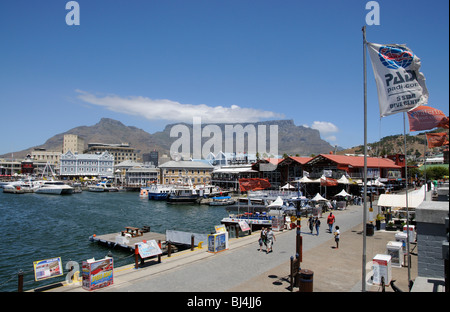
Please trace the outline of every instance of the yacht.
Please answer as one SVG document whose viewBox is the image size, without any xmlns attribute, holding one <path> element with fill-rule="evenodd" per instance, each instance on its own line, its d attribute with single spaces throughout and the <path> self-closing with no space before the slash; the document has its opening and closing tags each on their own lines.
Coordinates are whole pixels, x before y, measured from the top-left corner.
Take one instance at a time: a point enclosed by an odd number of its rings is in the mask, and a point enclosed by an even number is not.
<svg viewBox="0 0 450 312">
<path fill-rule="evenodd" d="M 118 188 L 113 186 L 111 186 L 113 185 L 109 182 L 104 181 L 94 185 L 88 187 L 88 191 L 95 192 L 118 192 Z"/>
<path fill-rule="evenodd" d="M 49 180 L 43 180 L 45 181 L 40 181 L 40 185 L 35 191 L 35 193 L 46 194 L 52 194 L 59 195 L 72 194 L 73 192 L 73 187 L 70 186 L 65 184 L 61 181 Z"/>
</svg>

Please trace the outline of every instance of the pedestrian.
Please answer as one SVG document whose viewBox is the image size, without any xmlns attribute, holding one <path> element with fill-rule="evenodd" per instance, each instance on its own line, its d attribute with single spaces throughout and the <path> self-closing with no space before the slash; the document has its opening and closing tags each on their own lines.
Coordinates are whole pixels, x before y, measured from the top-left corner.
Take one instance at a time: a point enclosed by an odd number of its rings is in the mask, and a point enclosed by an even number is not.
<svg viewBox="0 0 450 312">
<path fill-rule="evenodd" d="M 266 241 L 266 229 L 263 227 L 262 227 L 259 240 L 259 247 L 260 245 L 259 251 L 262 251 L 262 246 L 263 244 L 267 246 Z"/>
<path fill-rule="evenodd" d="M 308 224 L 311 234 L 313 234 L 314 222 L 314 216 L 313 218 L 312 214 L 308 220 Z"/>
<path fill-rule="evenodd" d="M 332 233 L 333 225 L 335 222 L 335 217 L 332 213 L 331 211 L 329 215 L 327 218 L 327 223 L 329 228 L 329 232 Z"/>
<path fill-rule="evenodd" d="M 335 228 L 334 237 L 335 235 L 336 249 L 340 248 L 339 247 L 339 245 L 340 233 L 339 226 L 336 226 Z"/>
<path fill-rule="evenodd" d="M 269 227 L 267 231 L 266 237 L 267 245 L 266 253 L 272 252 L 273 251 L 272 247 L 273 245 L 273 241 L 276 240 L 275 236 L 272 230 L 273 229 Z"/>
<path fill-rule="evenodd" d="M 321 223 L 319 219 L 318 218 L 317 216 L 315 219 L 314 225 L 315 223 L 316 232 L 317 237 L 319 234 L 319 228 Z"/>
</svg>

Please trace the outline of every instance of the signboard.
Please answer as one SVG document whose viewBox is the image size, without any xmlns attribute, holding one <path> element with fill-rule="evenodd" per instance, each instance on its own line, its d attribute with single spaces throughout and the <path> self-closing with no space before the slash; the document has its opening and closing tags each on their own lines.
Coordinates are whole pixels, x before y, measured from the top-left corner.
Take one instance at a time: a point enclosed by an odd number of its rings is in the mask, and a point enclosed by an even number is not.
<svg viewBox="0 0 450 312">
<path fill-rule="evenodd" d="M 219 225 L 215 226 L 215 229 L 216 233 L 222 233 L 226 232 L 226 228 L 225 225 Z"/>
<path fill-rule="evenodd" d="M 93 290 L 101 288 L 106 287 L 113 284 L 113 258 L 105 258 L 97 261 L 93 260 L 83 261 L 82 266 L 82 288 L 88 290 Z"/>
<path fill-rule="evenodd" d="M 391 280 L 391 255 L 377 254 L 373 259 L 373 284 L 377 285 L 381 285 L 382 283 L 382 276 L 384 279 L 384 284 L 388 286 Z"/>
<path fill-rule="evenodd" d="M 62 263 L 60 257 L 56 257 L 58 258 L 47 259 L 33 262 L 35 277 L 35 281 L 39 281 L 54 277 L 61 276 L 63 273 Z"/>
<path fill-rule="evenodd" d="M 162 252 L 160 248 L 155 240 L 150 240 L 152 241 L 146 241 L 135 244 L 139 247 L 138 248 L 139 254 L 142 259 L 162 254 Z"/>
<path fill-rule="evenodd" d="M 224 232 L 226 233 L 221 233 L 209 234 L 208 237 L 208 252 L 215 253 L 228 249 L 228 232 Z"/>
<path fill-rule="evenodd" d="M 240 227 L 242 231 L 249 231 L 250 229 L 250 228 L 247 222 L 245 221 L 240 221 L 238 222 Z"/>
</svg>

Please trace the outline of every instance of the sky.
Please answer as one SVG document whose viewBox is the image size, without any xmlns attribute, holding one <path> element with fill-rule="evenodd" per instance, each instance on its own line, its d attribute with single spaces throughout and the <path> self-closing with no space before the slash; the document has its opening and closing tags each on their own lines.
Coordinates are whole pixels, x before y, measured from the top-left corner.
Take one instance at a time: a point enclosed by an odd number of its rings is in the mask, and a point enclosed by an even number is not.
<svg viewBox="0 0 450 312">
<path fill-rule="evenodd" d="M 128 126 L 134 126 L 151 133 L 163 130 L 166 124 L 192 121 L 192 117 L 200 117 L 203 123 L 234 123 L 281 119 L 292 119 L 297 126 L 306 126 L 319 130 L 322 138 L 331 144 L 346 148 L 364 144 L 363 50 L 362 27 L 366 26 L 367 41 L 377 43 L 404 43 L 420 58 L 429 94 L 429 105 L 449 115 L 449 1 L 443 0 L 379 1 L 379 25 L 366 25 L 366 14 L 371 13 L 365 0 L 322 0 L 314 1 L 292 0 L 78 0 L 80 25 L 67 25 L 66 16 L 73 22 L 74 8 L 65 0 L 1 0 L 0 8 L 0 155 L 43 144 L 48 138 L 78 126 L 92 126 L 104 117 L 118 120 Z M 382 137 L 404 133 L 403 113 L 380 118 L 375 80 L 367 53 L 367 137 L 369 143 L 379 141 Z"/>
</svg>

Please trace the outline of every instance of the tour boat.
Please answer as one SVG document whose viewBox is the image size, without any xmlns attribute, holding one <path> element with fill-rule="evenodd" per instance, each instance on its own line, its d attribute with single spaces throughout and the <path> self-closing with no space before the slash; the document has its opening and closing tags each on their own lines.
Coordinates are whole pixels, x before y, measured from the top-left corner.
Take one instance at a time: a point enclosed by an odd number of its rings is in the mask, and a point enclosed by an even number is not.
<svg viewBox="0 0 450 312">
<path fill-rule="evenodd" d="M 35 190 L 35 193 L 44 194 L 52 194 L 59 195 L 72 194 L 74 189 L 70 186 L 65 184 L 61 181 L 49 180 L 48 181 L 44 180 L 45 181 L 38 181 L 40 182 L 40 186 Z"/>
</svg>

